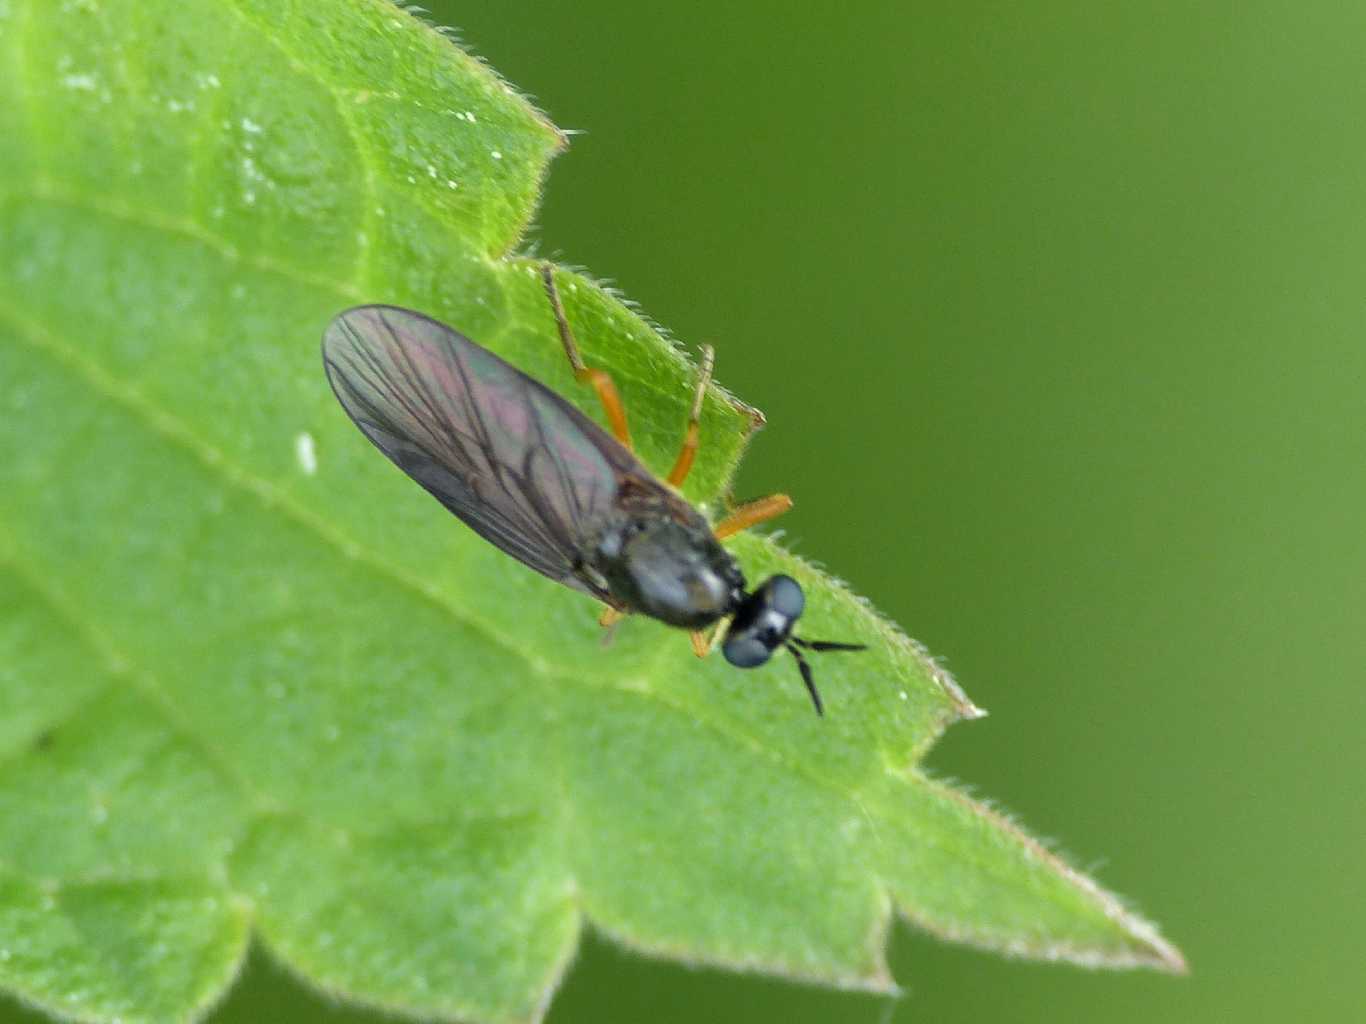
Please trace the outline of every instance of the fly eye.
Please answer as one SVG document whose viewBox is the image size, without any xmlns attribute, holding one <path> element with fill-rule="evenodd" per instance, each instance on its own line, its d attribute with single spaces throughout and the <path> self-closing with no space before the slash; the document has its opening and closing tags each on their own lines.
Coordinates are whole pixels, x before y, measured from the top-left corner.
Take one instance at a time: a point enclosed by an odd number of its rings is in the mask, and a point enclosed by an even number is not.
<svg viewBox="0 0 1366 1024">
<path fill-rule="evenodd" d="M 776 644 L 766 643 L 764 638 L 749 630 L 739 631 L 732 629 L 727 635 L 722 646 L 723 655 L 728 663 L 740 668 L 754 668 L 767 662 L 776 648 Z"/>
<path fill-rule="evenodd" d="M 769 579 L 762 588 L 765 603 L 771 610 L 786 619 L 788 628 L 803 614 L 805 601 L 804 594 L 799 584 L 789 576 L 778 575 Z"/>
<path fill-rule="evenodd" d="M 771 578 L 746 598 L 737 609 L 722 647 L 723 656 L 735 667 L 750 668 L 764 664 L 787 639 L 794 623 L 804 608 L 804 599 L 800 586 L 789 577 L 780 575 Z"/>
<path fill-rule="evenodd" d="M 865 649 L 863 644 L 806 640 L 792 635 L 792 627 L 804 610 L 804 595 L 799 584 L 790 577 L 779 575 L 771 578 L 744 599 L 736 610 L 722 648 L 725 659 L 735 667 L 750 668 L 765 664 L 779 647 L 785 647 L 797 662 L 802 679 L 818 715 L 823 714 L 823 706 L 805 652 L 856 651 Z"/>
</svg>

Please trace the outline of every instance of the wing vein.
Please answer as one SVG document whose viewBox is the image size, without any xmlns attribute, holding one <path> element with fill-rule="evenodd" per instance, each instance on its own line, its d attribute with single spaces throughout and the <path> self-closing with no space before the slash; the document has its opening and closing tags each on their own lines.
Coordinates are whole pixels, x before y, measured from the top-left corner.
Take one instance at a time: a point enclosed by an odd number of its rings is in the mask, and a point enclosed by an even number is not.
<svg viewBox="0 0 1366 1024">
<path fill-rule="evenodd" d="M 621 480 L 675 499 L 624 446 L 558 395 L 452 329 L 419 313 L 390 306 L 363 306 L 341 313 L 323 337 L 324 366 L 339 401 L 356 425 L 386 456 L 481 536 L 540 573 L 613 604 L 601 581 L 581 569 L 587 547 L 595 542 L 594 533 L 617 514 Z"/>
</svg>

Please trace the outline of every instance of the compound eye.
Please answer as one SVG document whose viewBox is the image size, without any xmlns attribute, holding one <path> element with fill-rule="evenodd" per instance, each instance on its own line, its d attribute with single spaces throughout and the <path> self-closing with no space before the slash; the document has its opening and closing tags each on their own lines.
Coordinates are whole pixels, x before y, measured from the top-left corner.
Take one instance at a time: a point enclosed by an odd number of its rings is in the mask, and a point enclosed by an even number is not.
<svg viewBox="0 0 1366 1024">
<path fill-rule="evenodd" d="M 790 622 L 794 622 L 800 617 L 804 609 L 804 594 L 799 584 L 787 575 L 774 575 L 763 586 L 767 606 Z"/>
<path fill-rule="evenodd" d="M 804 609 L 804 597 L 799 585 L 790 577 L 779 575 L 768 580 L 742 603 L 735 615 L 722 647 L 724 658 L 733 665 L 743 668 L 757 667 L 768 661 L 774 651 L 786 641 L 794 623 Z"/>
<path fill-rule="evenodd" d="M 773 648 L 769 646 L 752 630 L 737 631 L 732 629 L 727 635 L 722 647 L 723 656 L 731 664 L 740 668 L 752 668 L 763 664 L 769 660 L 773 652 Z"/>
</svg>

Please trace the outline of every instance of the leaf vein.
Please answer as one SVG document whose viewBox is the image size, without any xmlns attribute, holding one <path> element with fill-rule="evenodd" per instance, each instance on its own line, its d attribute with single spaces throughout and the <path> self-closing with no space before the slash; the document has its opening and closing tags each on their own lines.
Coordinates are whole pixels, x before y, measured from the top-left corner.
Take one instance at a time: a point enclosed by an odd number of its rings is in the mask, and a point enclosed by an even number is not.
<svg viewBox="0 0 1366 1024">
<path fill-rule="evenodd" d="M 364 206 L 362 242 L 357 248 L 354 280 L 350 282 L 348 290 L 360 293 L 367 291 L 369 264 L 374 242 L 376 210 L 379 198 L 377 182 L 377 162 L 374 151 L 354 120 L 337 86 L 323 77 L 313 65 L 292 51 L 270 27 L 259 23 L 242 8 L 237 0 L 229 0 L 226 6 L 243 24 L 256 33 L 288 59 L 291 67 L 300 69 L 329 95 L 359 158 L 362 167 L 367 201 Z"/>
<path fill-rule="evenodd" d="M 18 580 L 60 620 L 65 623 L 79 642 L 93 653 L 109 675 L 111 685 L 122 680 L 168 728 L 171 733 L 196 749 L 220 776 L 254 804 L 268 806 L 270 802 L 235 769 L 232 759 L 199 733 L 183 717 L 170 693 L 146 668 L 139 668 L 118 646 L 95 627 L 90 617 L 79 614 L 68 600 L 46 581 L 43 575 L 16 556 L 12 544 L 6 554 L 6 563 Z"/>
<path fill-rule="evenodd" d="M 197 436 L 177 418 L 161 409 L 46 328 L 8 304 L 0 303 L 0 317 L 15 327 L 21 340 L 78 374 L 99 395 L 119 405 L 159 436 L 190 453 L 195 459 L 235 489 L 250 495 L 267 509 L 277 510 L 341 553 L 346 559 L 360 562 L 381 577 L 397 585 L 478 632 L 525 663 L 531 671 L 542 678 L 564 675 L 544 660 L 532 656 L 520 644 L 468 610 L 453 603 L 433 587 L 402 572 L 346 537 L 318 516 L 302 508 L 283 491 L 229 460 L 221 451 Z"/>
<path fill-rule="evenodd" d="M 186 238 L 204 246 L 226 261 L 282 277 L 310 287 L 325 290 L 351 302 L 359 301 L 362 293 L 347 282 L 339 282 L 327 277 L 309 273 L 268 257 L 245 253 L 231 243 L 192 220 L 168 215 L 119 200 L 90 196 L 50 179 L 44 179 L 25 189 L 11 189 L 0 192 L 0 200 L 38 200 L 89 211 L 138 226 Z"/>
</svg>

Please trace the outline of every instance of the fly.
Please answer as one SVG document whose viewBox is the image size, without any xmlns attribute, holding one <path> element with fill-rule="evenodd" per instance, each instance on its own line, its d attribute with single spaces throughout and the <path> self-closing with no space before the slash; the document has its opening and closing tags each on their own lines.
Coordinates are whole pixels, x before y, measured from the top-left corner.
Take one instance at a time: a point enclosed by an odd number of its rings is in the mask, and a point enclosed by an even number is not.
<svg viewBox="0 0 1366 1024">
<path fill-rule="evenodd" d="M 611 435 L 549 389 L 449 327 L 418 312 L 387 305 L 363 305 L 338 314 L 324 333 L 322 352 L 327 377 L 344 410 L 377 448 L 480 536 L 533 569 L 607 605 L 599 622 L 608 627 L 626 614 L 639 613 L 691 631 L 694 653 L 704 657 L 726 619 L 731 620 L 720 647 L 728 663 L 741 668 L 758 667 L 782 647 L 793 655 L 817 714 L 824 711 L 805 652 L 862 650 L 865 645 L 804 640 L 791 632 L 806 604 L 801 586 L 789 576 L 777 574 L 752 590 L 722 540 L 788 510 L 792 501 L 782 493 L 742 504 L 713 525 L 677 491 L 690 472 L 699 444 L 699 415 L 715 357 L 706 346 L 680 452 L 665 481 L 655 476 L 633 454 L 624 405 L 609 374 L 583 362 L 561 304 L 551 265 L 542 264 L 542 277 L 563 346 L 576 378 L 596 390 L 611 428 Z"/>
</svg>

